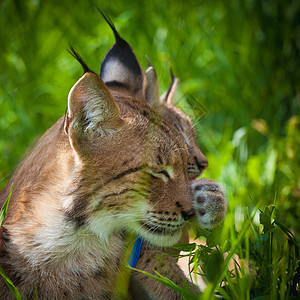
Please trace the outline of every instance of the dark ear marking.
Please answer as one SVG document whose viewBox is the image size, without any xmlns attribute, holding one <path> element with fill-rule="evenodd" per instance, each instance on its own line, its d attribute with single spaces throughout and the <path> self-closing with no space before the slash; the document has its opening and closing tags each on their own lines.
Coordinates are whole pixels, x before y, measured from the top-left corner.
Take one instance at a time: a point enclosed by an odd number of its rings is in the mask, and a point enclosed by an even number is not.
<svg viewBox="0 0 300 300">
<path fill-rule="evenodd" d="M 70 43 L 68 51 L 81 65 L 84 71 L 84 73 L 85 73 L 89 72 L 94 73 L 94 72 L 90 70 L 90 69 L 79 54 L 75 51 L 71 44 Z"/>
<path fill-rule="evenodd" d="M 176 78 L 173 73 L 172 67 L 170 67 L 171 83 L 172 82 L 173 83 Z"/>
<path fill-rule="evenodd" d="M 124 41 L 120 36 L 116 29 L 116 28 L 110 18 L 103 12 L 97 7 L 96 7 L 99 12 L 108 24 L 112 30 L 114 34 L 116 42 L 120 42 Z"/>
<path fill-rule="evenodd" d="M 173 88 L 174 88 L 174 84 L 176 83 L 176 87 L 177 86 L 177 82 L 175 81 L 179 81 L 178 80 L 174 75 L 172 68 L 171 66 L 170 69 L 171 83 L 167 91 L 167 92 L 166 96 L 167 95 L 166 99 L 168 99 L 168 97 L 169 97 L 171 93 Z"/>
<path fill-rule="evenodd" d="M 102 62 L 100 69 L 100 76 L 105 83 L 113 82 L 116 83 L 118 82 L 123 84 L 123 86 L 127 86 L 129 91 L 134 95 L 141 93 L 143 98 L 145 91 L 145 76 L 144 72 L 141 67 L 137 58 L 130 45 L 120 36 L 111 20 L 99 9 L 97 8 L 99 12 L 108 24 L 112 30 L 114 34 L 115 38 L 115 43 L 105 56 Z"/>
<path fill-rule="evenodd" d="M 146 55 L 147 66 L 148 68 L 152 66 L 148 56 Z"/>
<path fill-rule="evenodd" d="M 172 68 L 170 68 L 171 82 L 171 83 L 167 91 L 161 96 L 160 101 L 162 103 L 174 104 L 173 103 L 173 99 L 177 88 L 178 82 L 178 78 L 175 77 L 173 73 Z"/>
</svg>

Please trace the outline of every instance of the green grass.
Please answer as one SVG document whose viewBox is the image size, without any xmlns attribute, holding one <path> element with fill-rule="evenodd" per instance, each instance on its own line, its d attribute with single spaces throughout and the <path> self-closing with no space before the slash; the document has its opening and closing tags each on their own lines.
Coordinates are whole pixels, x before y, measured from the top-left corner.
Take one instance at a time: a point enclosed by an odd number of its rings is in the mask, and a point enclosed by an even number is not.
<svg viewBox="0 0 300 300">
<path fill-rule="evenodd" d="M 21 300 L 21 295 L 17 288 L 15 287 L 13 283 L 5 274 L 1 267 L 0 268 L 0 274 L 3 278 L 5 282 L 9 288 L 16 298 L 17 300 Z M 0 228 L 2 224 L 7 212 L 11 195 L 13 187 L 12 185 L 10 193 L 8 197 L 2 207 L 0 211 Z"/>
<path fill-rule="evenodd" d="M 299 299 L 300 293 L 299 289 L 300 269 L 299 243 L 295 238 L 292 232 L 276 219 L 276 206 L 272 204 L 262 210 L 255 208 L 251 214 L 247 213 L 239 231 L 236 231 L 234 218 L 235 212 L 232 204 L 224 224 L 216 228 L 212 231 L 204 230 L 194 225 L 195 238 L 199 238 L 206 242 L 199 244 L 193 243 L 175 247 L 183 251 L 180 257 L 188 256 L 189 260 L 190 280 L 197 284 L 196 277 L 201 275 L 207 286 L 200 295 L 194 295 L 186 288 L 182 288 L 156 272 L 157 276 L 143 272 L 181 294 L 183 299 L 191 300 L 198 299 L 213 299 L 217 296 L 227 300 L 240 299 Z M 255 224 L 255 217 L 259 213 L 259 224 Z M 259 202 L 258 207 L 263 203 Z"/>
<path fill-rule="evenodd" d="M 295 275 L 299 262 L 299 250 L 297 242 L 300 238 L 300 175 L 299 58 L 299 34 L 300 6 L 298 0 L 203 1 L 186 0 L 172 1 L 134 1 L 116 0 L 112 6 L 110 2 L 70 1 L 18 1 L 3 0 L 0 4 L 0 36 L 1 42 L 0 71 L 0 188 L 5 186 L 12 172 L 35 140 L 65 112 L 68 92 L 82 73 L 80 67 L 66 50 L 70 42 L 94 71 L 98 71 L 101 60 L 113 43 L 113 35 L 93 5 L 95 4 L 110 15 L 120 33 L 132 46 L 143 67 L 147 68 L 145 55 L 148 55 L 157 72 L 162 94 L 170 84 L 169 69 L 172 65 L 174 73 L 180 80 L 178 92 L 175 98 L 177 105 L 191 115 L 196 123 L 199 143 L 210 164 L 204 175 L 221 183 L 227 192 L 229 209 L 224 225 L 211 232 L 196 230 L 197 235 L 206 241 L 206 246 L 197 246 L 189 256 L 196 262 L 194 270 L 202 275 L 208 283 L 203 298 L 213 298 L 216 292 L 226 299 L 254 299 L 258 297 L 266 297 L 270 299 L 289 299 L 299 296 L 299 288 L 294 281 L 300 280 Z"/>
</svg>

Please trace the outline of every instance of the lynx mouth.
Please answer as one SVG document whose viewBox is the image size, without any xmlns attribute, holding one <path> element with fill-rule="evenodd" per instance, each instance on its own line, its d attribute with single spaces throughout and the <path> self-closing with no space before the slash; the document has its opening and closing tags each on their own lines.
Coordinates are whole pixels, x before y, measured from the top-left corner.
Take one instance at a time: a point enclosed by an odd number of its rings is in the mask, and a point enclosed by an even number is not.
<svg viewBox="0 0 300 300">
<path fill-rule="evenodd" d="M 161 227 L 163 226 L 156 224 L 148 224 L 144 222 L 141 222 L 140 225 L 138 232 L 138 235 L 142 237 L 145 241 L 147 241 L 151 244 L 161 247 L 170 247 L 177 243 L 179 241 L 182 234 L 183 225 L 173 225 Z"/>
<path fill-rule="evenodd" d="M 178 231 L 181 231 L 182 227 L 183 226 L 178 225 L 176 226 L 169 224 L 168 227 L 158 227 L 158 225 L 155 225 L 151 226 L 143 222 L 142 221 L 141 226 L 149 232 L 153 234 L 164 235 L 174 236 Z"/>
</svg>

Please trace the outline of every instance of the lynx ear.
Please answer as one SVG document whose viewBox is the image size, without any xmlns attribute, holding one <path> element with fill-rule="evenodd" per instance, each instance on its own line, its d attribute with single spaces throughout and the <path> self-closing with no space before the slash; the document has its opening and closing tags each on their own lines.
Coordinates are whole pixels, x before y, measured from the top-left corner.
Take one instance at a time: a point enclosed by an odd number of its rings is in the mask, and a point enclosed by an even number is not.
<svg viewBox="0 0 300 300">
<path fill-rule="evenodd" d="M 87 72 L 78 80 L 69 92 L 68 101 L 67 121 L 65 123 L 65 131 L 73 137 L 80 136 L 85 133 L 89 134 L 108 135 L 119 129 L 122 125 L 123 121 L 120 117 L 120 112 L 118 107 L 104 83 L 99 76 L 91 72 Z"/>
<path fill-rule="evenodd" d="M 178 84 L 178 78 L 175 77 L 172 71 L 172 69 L 170 69 L 171 78 L 172 80 L 170 85 L 168 89 L 160 98 L 160 102 L 163 103 L 173 104 L 173 101 L 174 97 Z"/>
<path fill-rule="evenodd" d="M 146 99 L 149 105 L 150 105 L 153 107 L 159 106 L 160 105 L 159 88 L 156 71 L 155 70 L 152 66 L 149 66 L 146 71 L 145 73 L 147 81 L 146 92 L 145 91 L 146 97 Z"/>
<path fill-rule="evenodd" d="M 140 95 L 138 96 L 144 97 L 145 91 L 145 76 L 143 71 L 131 47 L 125 40 L 121 38 L 112 22 L 98 9 L 101 14 L 110 27 L 113 31 L 115 38 L 115 43 L 111 49 L 109 50 L 101 64 L 100 71 L 100 76 L 107 86 L 123 87 L 126 88 L 135 96 Z"/>
</svg>

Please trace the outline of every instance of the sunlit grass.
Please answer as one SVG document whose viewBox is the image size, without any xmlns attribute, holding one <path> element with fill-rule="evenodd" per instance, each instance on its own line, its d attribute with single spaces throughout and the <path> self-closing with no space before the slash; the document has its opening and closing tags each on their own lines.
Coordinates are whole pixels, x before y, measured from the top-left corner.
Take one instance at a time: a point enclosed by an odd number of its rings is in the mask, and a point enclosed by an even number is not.
<svg viewBox="0 0 300 300">
<path fill-rule="evenodd" d="M 297 0 L 285 1 L 194 1 L 177 1 L 171 4 L 167 1 L 145 1 L 141 7 L 140 1 L 131 1 L 129 5 L 123 0 L 115 0 L 113 6 L 108 2 L 95 3 L 110 15 L 120 33 L 132 46 L 144 69 L 147 65 L 144 56 L 148 55 L 157 72 L 162 94 L 170 84 L 169 67 L 173 68 L 174 74 L 181 80 L 176 98 L 179 106 L 195 117 L 199 143 L 210 164 L 205 176 L 221 183 L 227 192 L 229 209 L 224 225 L 211 233 L 197 229 L 197 235 L 208 245 L 196 246 L 188 256 L 196 263 L 193 270 L 205 279 L 207 286 L 201 297 L 209 299 L 218 293 L 225 299 L 253 299 L 262 295 L 275 299 L 288 299 L 300 293 L 295 274 L 299 271 L 300 205 L 300 132 L 298 74 L 299 67 L 297 33 L 300 7 Z M 7 183 L 11 173 L 34 141 L 65 112 L 68 91 L 81 74 L 80 67 L 67 52 L 68 42 L 72 43 L 94 71 L 98 72 L 101 61 L 114 39 L 110 30 L 89 1 L 74 2 L 70 1 L 53 2 L 49 1 L 13 1 L 5 0 L 0 3 L 1 47 L 0 66 L 3 71 L 0 75 L 0 189 Z M 261 224 L 260 216 L 269 224 Z"/>
<path fill-rule="evenodd" d="M 0 274 L 3 278 L 5 282 L 9 288 L 16 298 L 17 300 L 21 300 L 21 295 L 20 293 L 13 283 L 5 274 L 1 267 L 0 268 Z M 0 213 L 0 228 L 7 213 L 8 207 L 13 187 L 12 185 L 10 193 L 8 197 L 2 207 Z"/>
<path fill-rule="evenodd" d="M 261 200 L 251 214 L 245 214 L 245 218 L 238 232 L 234 223 L 234 210 L 230 211 L 223 225 L 212 231 L 204 230 L 194 225 L 195 238 L 200 238 L 206 241 L 206 245 L 193 243 L 189 245 L 176 246 L 176 248 L 186 252 L 189 259 L 191 281 L 197 284 L 197 276 L 201 276 L 207 286 L 200 295 L 190 295 L 188 289 L 180 287 L 161 275 L 148 275 L 180 293 L 184 299 L 204 299 L 211 300 L 218 296 L 228 300 L 237 299 L 295 299 L 300 296 L 299 285 L 299 275 L 300 267 L 299 244 L 291 232 L 282 224 L 276 220 L 276 205 L 265 206 L 263 210 L 257 208 L 263 205 Z M 253 220 L 257 211 L 259 214 L 260 224 L 254 224 Z M 186 255 L 181 253 L 180 258 Z"/>
</svg>

